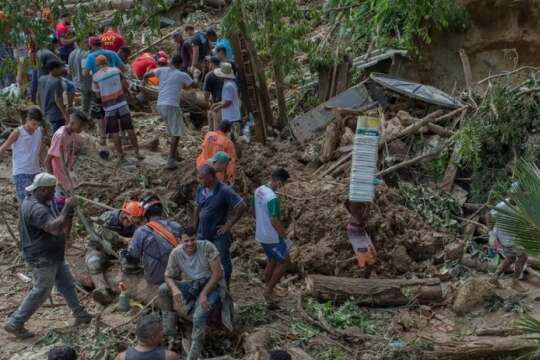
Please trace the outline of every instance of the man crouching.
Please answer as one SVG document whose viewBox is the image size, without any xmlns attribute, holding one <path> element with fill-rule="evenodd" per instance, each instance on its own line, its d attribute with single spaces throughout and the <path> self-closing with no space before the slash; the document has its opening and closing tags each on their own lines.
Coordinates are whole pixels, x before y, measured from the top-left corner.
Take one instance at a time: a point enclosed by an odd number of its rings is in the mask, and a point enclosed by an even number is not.
<svg viewBox="0 0 540 360">
<path fill-rule="evenodd" d="M 165 274 L 165 283 L 160 286 L 160 298 L 164 324 L 165 334 L 173 337 L 176 333 L 176 314 L 173 307 L 173 302 L 186 310 L 187 315 L 193 315 L 192 343 L 187 360 L 197 360 L 202 350 L 208 318 L 214 309 L 221 304 L 222 308 L 221 315 L 223 325 L 232 330 L 232 304 L 225 281 L 218 250 L 211 242 L 205 240 L 199 241 L 195 240 L 195 229 L 187 226 L 182 235 L 183 243 L 171 252 Z"/>
</svg>

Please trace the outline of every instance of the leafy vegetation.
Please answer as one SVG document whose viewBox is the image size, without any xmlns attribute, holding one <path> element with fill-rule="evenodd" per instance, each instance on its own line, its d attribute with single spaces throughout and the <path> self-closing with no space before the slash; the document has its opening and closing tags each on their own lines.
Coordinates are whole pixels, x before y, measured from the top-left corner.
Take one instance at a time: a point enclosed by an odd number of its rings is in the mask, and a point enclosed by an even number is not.
<svg viewBox="0 0 540 360">
<path fill-rule="evenodd" d="M 373 334 L 375 330 L 374 326 L 367 319 L 355 303 L 348 301 L 337 307 L 331 302 L 320 303 L 312 299 L 308 299 L 305 306 L 306 311 L 315 318 L 324 319 L 327 323 L 336 328 L 343 329 L 354 326 L 360 328 L 363 332 Z"/>
<path fill-rule="evenodd" d="M 235 325 L 242 328 L 247 328 L 256 327 L 265 324 L 269 323 L 271 320 L 269 312 L 267 307 L 263 304 L 251 304 L 247 305 L 243 305 L 238 307 L 237 314 L 235 317 L 236 323 Z"/>
<path fill-rule="evenodd" d="M 330 347 L 315 354 L 315 358 L 318 360 L 344 360 L 348 358 L 347 354 L 340 350 L 334 347 Z"/>
<path fill-rule="evenodd" d="M 413 186 L 411 183 L 401 182 L 398 187 L 399 192 L 403 199 L 405 206 L 416 211 L 426 222 L 434 226 L 450 228 L 455 229 L 458 224 L 456 218 L 462 215 L 462 209 L 458 202 L 448 193 L 421 186 Z"/>
<path fill-rule="evenodd" d="M 465 10 L 457 5 L 454 0 L 369 0 L 360 2 L 356 0 L 327 0 L 324 9 L 331 22 L 339 22 L 339 28 L 340 36 L 349 39 L 351 44 L 363 51 L 369 48 L 386 47 L 396 47 L 411 50 L 417 49 L 418 43 L 431 43 L 430 33 L 432 29 L 440 30 L 445 29 L 463 29 L 466 25 L 466 17 Z"/>
</svg>

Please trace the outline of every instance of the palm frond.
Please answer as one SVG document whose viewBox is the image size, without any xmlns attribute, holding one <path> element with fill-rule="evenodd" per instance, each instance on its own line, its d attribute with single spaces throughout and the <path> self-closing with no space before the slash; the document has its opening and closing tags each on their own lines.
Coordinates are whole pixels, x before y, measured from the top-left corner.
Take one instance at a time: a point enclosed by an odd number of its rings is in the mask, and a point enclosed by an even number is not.
<svg viewBox="0 0 540 360">
<path fill-rule="evenodd" d="M 512 237 L 515 243 L 514 246 L 531 256 L 540 256 L 540 169 L 532 163 L 523 160 L 517 163 L 516 172 L 516 179 L 519 184 L 517 191 L 509 194 L 509 199 L 506 200 L 507 208 L 495 208 L 495 216 L 497 223 L 497 227 Z"/>
</svg>

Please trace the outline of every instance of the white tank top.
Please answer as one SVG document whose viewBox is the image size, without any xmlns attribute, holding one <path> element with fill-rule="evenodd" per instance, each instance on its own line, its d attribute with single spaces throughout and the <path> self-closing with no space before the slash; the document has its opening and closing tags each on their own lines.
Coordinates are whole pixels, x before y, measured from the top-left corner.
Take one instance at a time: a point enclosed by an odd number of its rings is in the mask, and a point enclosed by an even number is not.
<svg viewBox="0 0 540 360">
<path fill-rule="evenodd" d="M 17 141 L 12 144 L 12 171 L 13 175 L 26 174 L 36 174 L 41 172 L 39 157 L 43 134 L 41 126 L 36 129 L 33 134 L 28 133 L 24 127 L 22 126 L 18 127 L 19 135 Z"/>
</svg>

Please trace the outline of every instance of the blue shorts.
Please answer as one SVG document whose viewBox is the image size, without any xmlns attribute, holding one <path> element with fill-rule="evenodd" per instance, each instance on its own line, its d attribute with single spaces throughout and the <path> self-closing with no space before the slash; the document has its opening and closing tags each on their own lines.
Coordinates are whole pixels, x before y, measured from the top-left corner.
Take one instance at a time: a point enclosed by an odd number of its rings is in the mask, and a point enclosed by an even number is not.
<svg viewBox="0 0 540 360">
<path fill-rule="evenodd" d="M 25 188 L 32 184 L 34 177 L 38 174 L 19 174 L 13 176 L 13 181 L 15 185 L 16 189 L 16 196 L 20 204 L 23 201 L 25 197 L 29 195 L 29 191 L 28 193 Z"/>
<path fill-rule="evenodd" d="M 289 255 L 289 250 L 286 243 L 282 238 L 278 243 L 273 244 L 269 244 L 261 243 L 266 256 L 270 260 L 274 260 L 280 264 L 285 262 Z"/>
</svg>

